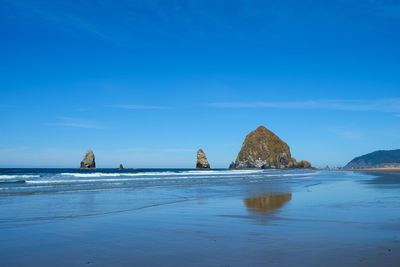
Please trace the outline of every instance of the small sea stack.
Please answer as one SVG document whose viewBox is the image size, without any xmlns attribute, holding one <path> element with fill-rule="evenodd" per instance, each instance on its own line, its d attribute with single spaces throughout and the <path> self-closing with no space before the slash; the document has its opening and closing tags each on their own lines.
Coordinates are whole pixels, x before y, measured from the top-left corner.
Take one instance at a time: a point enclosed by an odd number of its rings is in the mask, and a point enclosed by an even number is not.
<svg viewBox="0 0 400 267">
<path fill-rule="evenodd" d="M 229 166 L 229 169 L 234 169 L 236 166 L 234 161 L 232 161 Z"/>
<path fill-rule="evenodd" d="M 124 168 L 122 164 L 120 164 L 118 169 L 123 170 Z"/>
<path fill-rule="evenodd" d="M 92 150 L 88 150 L 84 158 L 81 162 L 80 169 L 95 169 L 96 167 L 95 161 L 95 157 L 93 152 Z"/>
<path fill-rule="evenodd" d="M 199 149 L 197 152 L 197 158 L 196 169 L 210 169 L 210 165 L 204 152 L 202 149 Z"/>
</svg>

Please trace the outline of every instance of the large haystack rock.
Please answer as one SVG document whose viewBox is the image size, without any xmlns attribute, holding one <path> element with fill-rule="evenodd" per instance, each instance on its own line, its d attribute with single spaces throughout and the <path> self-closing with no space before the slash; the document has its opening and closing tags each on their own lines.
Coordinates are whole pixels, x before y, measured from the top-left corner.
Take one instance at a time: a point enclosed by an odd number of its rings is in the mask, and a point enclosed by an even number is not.
<svg viewBox="0 0 400 267">
<path fill-rule="evenodd" d="M 291 155 L 289 146 L 271 131 L 263 126 L 262 125 L 248 135 L 245 140 L 234 164 L 231 163 L 230 168 L 240 169 L 247 168 L 256 168 L 267 169 L 271 168 L 275 169 L 296 168 L 311 168 L 311 164 L 306 161 L 297 162 Z"/>
</svg>

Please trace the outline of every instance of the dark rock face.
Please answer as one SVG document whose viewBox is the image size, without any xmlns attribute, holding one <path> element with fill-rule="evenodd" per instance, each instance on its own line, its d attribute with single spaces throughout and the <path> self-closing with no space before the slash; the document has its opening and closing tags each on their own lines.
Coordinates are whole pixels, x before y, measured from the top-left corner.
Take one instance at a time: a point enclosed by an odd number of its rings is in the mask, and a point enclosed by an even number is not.
<svg viewBox="0 0 400 267">
<path fill-rule="evenodd" d="M 125 168 L 122 166 L 124 165 L 120 164 L 119 169 L 121 169 L 121 170 Z"/>
<path fill-rule="evenodd" d="M 89 149 L 84 158 L 81 162 L 80 169 L 95 169 L 96 167 L 95 161 L 95 157 L 93 151 Z"/>
<path fill-rule="evenodd" d="M 380 168 L 400 168 L 400 149 L 396 150 L 392 150 L 384 151 L 386 150 L 377 151 L 355 158 L 346 165 L 343 169 L 357 169 Z"/>
<path fill-rule="evenodd" d="M 267 129 L 262 125 L 248 135 L 245 140 L 235 162 L 236 163 L 231 163 L 230 168 L 242 169 L 247 168 L 272 169 L 297 168 L 311 168 L 311 164 L 306 161 L 302 161 L 298 162 L 293 158 L 291 156 L 290 150 L 288 145 L 272 132 Z"/>
<path fill-rule="evenodd" d="M 197 158 L 196 169 L 210 169 L 210 166 L 205 154 L 203 150 L 201 149 L 199 149 L 197 153 Z"/>
<path fill-rule="evenodd" d="M 299 162 L 296 161 L 295 158 L 292 158 L 288 165 L 287 164 L 287 168 L 298 168 L 302 169 L 307 168 L 312 168 L 311 163 L 307 161 L 303 160 Z"/>
</svg>

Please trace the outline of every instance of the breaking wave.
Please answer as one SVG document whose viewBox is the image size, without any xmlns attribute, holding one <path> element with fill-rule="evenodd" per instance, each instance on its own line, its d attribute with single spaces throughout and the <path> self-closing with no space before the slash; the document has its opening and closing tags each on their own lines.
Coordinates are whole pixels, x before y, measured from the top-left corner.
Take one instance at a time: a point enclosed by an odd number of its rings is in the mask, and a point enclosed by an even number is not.
<svg viewBox="0 0 400 267">
<path fill-rule="evenodd" d="M 100 172 L 92 173 L 62 173 L 59 175 L 66 176 L 79 177 L 83 178 L 88 177 L 86 178 L 105 177 L 122 177 L 126 176 L 130 177 L 135 176 L 185 176 L 190 175 L 197 176 L 220 175 L 244 174 L 260 173 L 263 170 L 239 170 L 217 171 L 213 171 L 204 170 L 200 171 L 190 171 L 174 172 L 170 171 L 160 172 L 146 172 L 124 173 L 98 173 Z"/>
<path fill-rule="evenodd" d="M 0 175 L 0 180 L 15 179 L 25 179 L 34 178 L 38 178 L 41 176 L 39 175 Z"/>
</svg>

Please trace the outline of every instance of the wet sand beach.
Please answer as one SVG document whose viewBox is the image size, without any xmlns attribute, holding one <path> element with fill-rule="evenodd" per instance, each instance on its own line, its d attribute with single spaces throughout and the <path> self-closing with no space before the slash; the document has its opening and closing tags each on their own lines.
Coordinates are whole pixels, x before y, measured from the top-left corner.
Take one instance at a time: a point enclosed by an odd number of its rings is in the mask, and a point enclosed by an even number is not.
<svg viewBox="0 0 400 267">
<path fill-rule="evenodd" d="M 400 173 L 377 173 L 318 171 L 297 171 L 268 171 L 252 173 L 221 174 L 204 172 L 199 174 L 181 172 L 175 182 L 169 175 L 164 184 L 155 179 L 159 174 L 147 175 L 150 180 L 139 187 L 136 183 L 145 181 L 136 179 L 130 186 L 118 187 L 77 189 L 51 192 L 44 192 L 44 188 L 28 189 L 41 191 L 27 194 L 26 189 L 5 189 L 4 184 L 0 195 L 0 266 L 332 266 L 400 266 Z M 26 185 L 43 186 L 50 178 L 34 178 L 36 182 Z M 64 186 L 54 177 L 55 188 Z"/>
<path fill-rule="evenodd" d="M 371 172 L 387 172 L 391 173 L 396 172 L 400 172 L 400 168 L 372 168 L 368 169 L 356 169 L 351 171 Z"/>
</svg>

